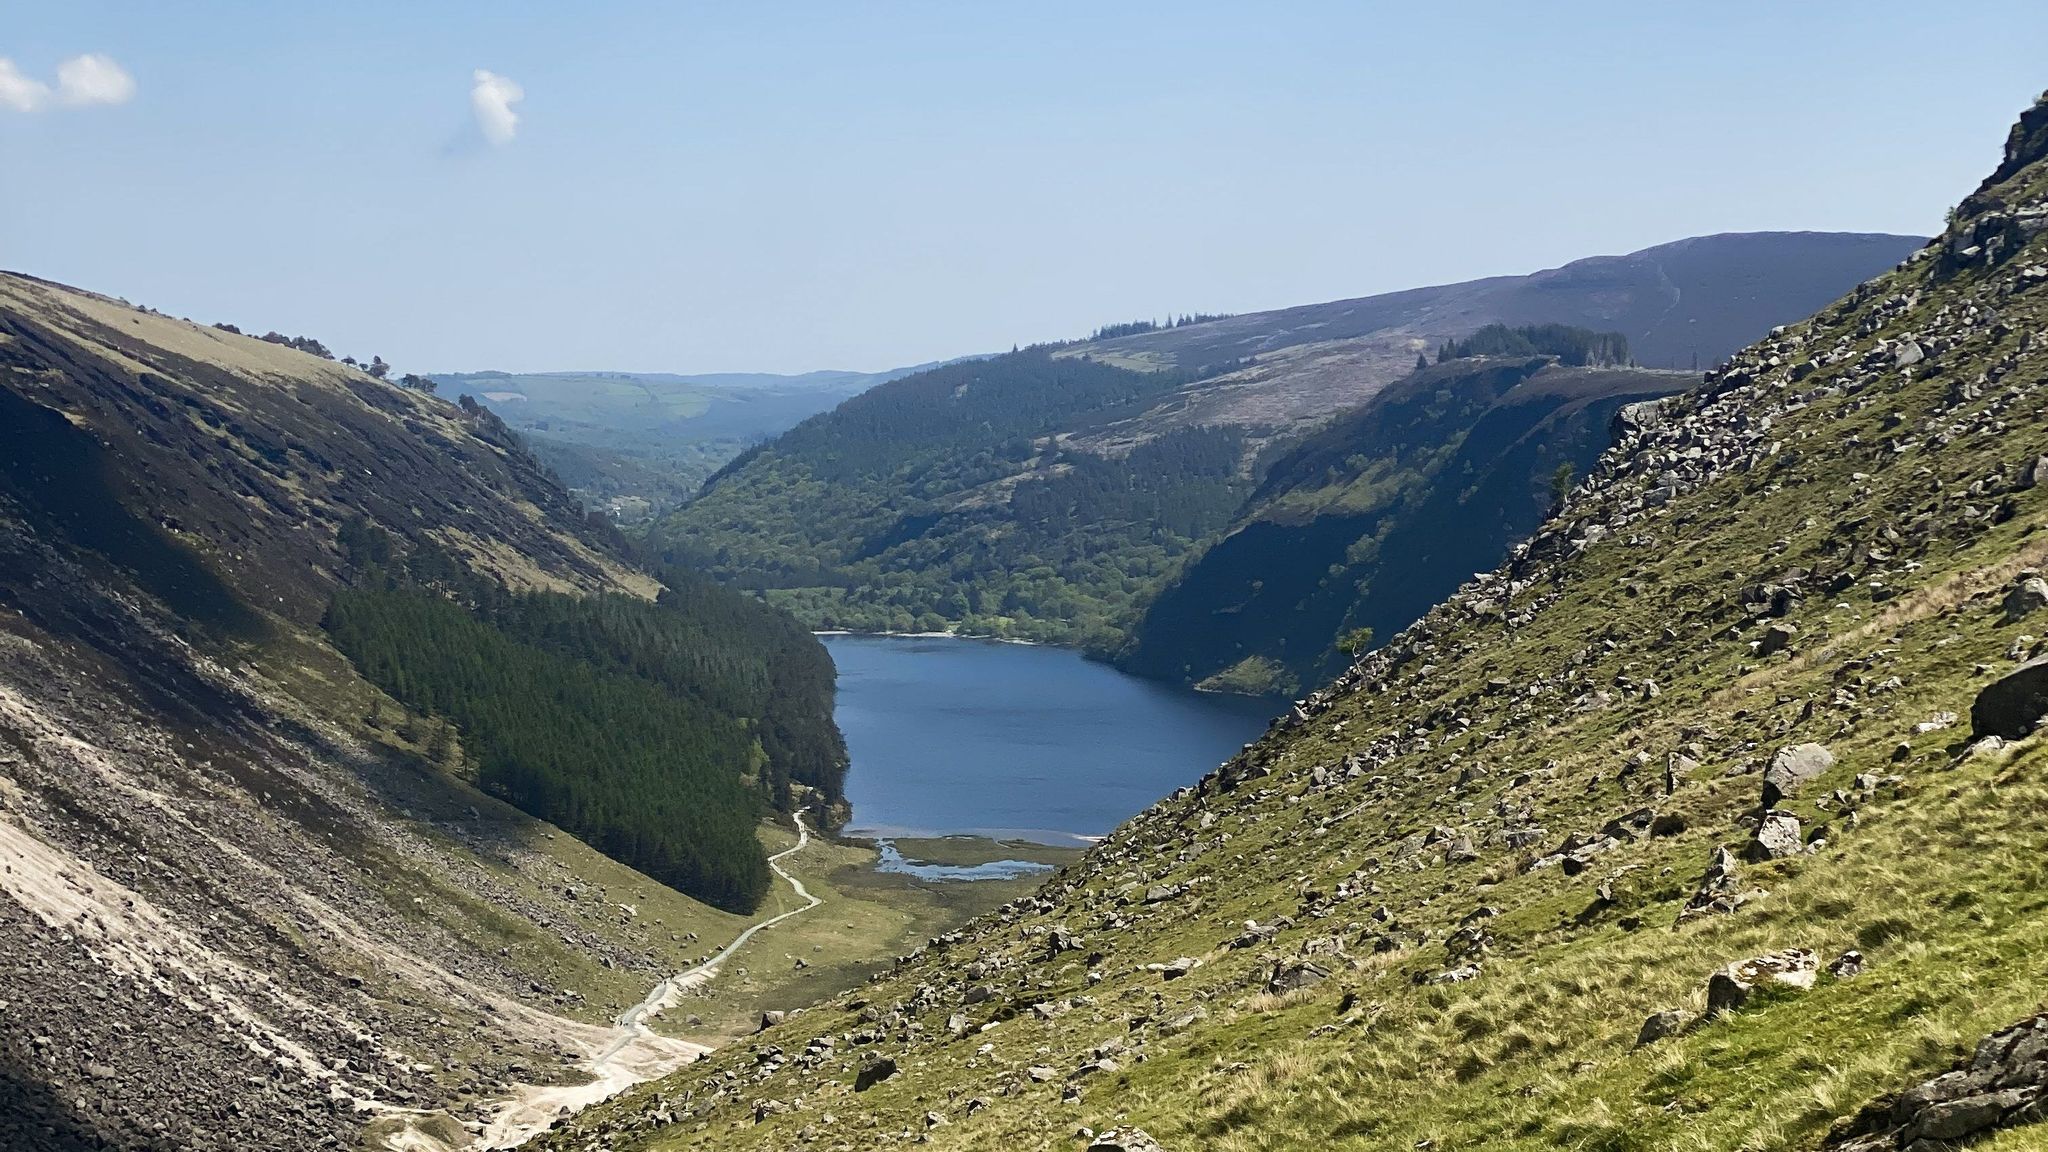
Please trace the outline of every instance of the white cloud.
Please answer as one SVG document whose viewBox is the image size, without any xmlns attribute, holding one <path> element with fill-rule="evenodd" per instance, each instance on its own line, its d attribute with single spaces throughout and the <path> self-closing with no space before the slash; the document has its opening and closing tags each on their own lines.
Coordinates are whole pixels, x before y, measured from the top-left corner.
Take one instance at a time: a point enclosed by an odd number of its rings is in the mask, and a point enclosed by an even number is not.
<svg viewBox="0 0 2048 1152">
<path fill-rule="evenodd" d="M 125 104 L 136 93 L 136 82 L 122 67 L 108 56 L 88 52 L 66 59 L 58 65 L 55 95 L 60 103 L 73 106 Z M 24 73 L 9 59 L 0 56 L 0 108 L 23 112 L 37 111 L 48 103 L 53 93 L 50 85 Z"/>
<path fill-rule="evenodd" d="M 48 86 L 22 73 L 10 59 L 0 57 L 0 107 L 22 112 L 35 111 L 50 94 Z"/>
<path fill-rule="evenodd" d="M 58 93 L 64 103 L 74 105 L 120 105 L 132 98 L 136 89 L 135 81 L 119 64 L 105 55 L 90 53 L 72 57 L 62 62 L 58 69 Z"/>
<path fill-rule="evenodd" d="M 510 106 L 524 99 L 523 89 L 515 81 L 483 69 L 476 69 L 471 94 L 471 105 L 478 126 L 485 138 L 494 145 L 505 145 L 515 137 L 519 116 Z"/>
</svg>

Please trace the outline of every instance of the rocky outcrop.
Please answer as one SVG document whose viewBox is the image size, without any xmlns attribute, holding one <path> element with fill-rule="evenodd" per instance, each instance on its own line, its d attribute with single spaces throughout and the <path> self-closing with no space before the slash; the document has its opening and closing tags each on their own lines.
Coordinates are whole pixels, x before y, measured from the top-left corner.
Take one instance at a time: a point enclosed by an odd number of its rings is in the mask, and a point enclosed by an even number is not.
<svg viewBox="0 0 2048 1152">
<path fill-rule="evenodd" d="M 1827 1147 L 1845 1152 L 1935 1152 L 1975 1139 L 2001 1128 L 2036 1123 L 2048 1117 L 2048 1014 L 2037 1015 L 1985 1037 L 1969 1059 L 1950 1071 L 1869 1106 L 1830 1137 Z"/>
</svg>

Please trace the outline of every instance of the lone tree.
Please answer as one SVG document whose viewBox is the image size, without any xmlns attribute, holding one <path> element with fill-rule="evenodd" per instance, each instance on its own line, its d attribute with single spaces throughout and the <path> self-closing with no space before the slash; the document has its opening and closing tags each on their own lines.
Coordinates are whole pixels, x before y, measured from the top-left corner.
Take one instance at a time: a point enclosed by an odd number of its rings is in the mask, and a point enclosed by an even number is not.
<svg viewBox="0 0 2048 1152">
<path fill-rule="evenodd" d="M 379 379 L 384 379 L 388 377 L 391 368 L 381 357 L 373 355 L 372 361 L 365 370 L 371 375 Z"/>
<path fill-rule="evenodd" d="M 437 389 L 437 381 L 430 378 L 411 373 L 401 375 L 399 382 L 400 386 L 407 389 L 431 394 Z"/>
<path fill-rule="evenodd" d="M 1572 487 L 1574 470 L 1572 464 L 1568 461 L 1560 464 L 1551 477 L 1550 484 L 1551 507 L 1553 512 L 1561 508 Z"/>
<path fill-rule="evenodd" d="M 1371 649 L 1375 631 L 1369 627 L 1358 627 L 1342 633 L 1337 640 L 1337 648 L 1355 659 L 1363 655 Z"/>
</svg>

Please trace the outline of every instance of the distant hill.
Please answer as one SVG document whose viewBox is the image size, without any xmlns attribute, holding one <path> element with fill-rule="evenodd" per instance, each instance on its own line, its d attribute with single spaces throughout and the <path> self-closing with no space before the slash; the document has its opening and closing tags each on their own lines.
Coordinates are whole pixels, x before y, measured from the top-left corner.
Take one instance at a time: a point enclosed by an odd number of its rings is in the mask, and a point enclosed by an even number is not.
<svg viewBox="0 0 2048 1152">
<path fill-rule="evenodd" d="M 1551 269 L 1248 314 L 1089 342 L 1069 351 L 1103 358 L 1189 366 L 1259 355 L 1301 345 L 1376 336 L 1444 338 L 1463 334 L 1490 323 L 1518 324 L 1552 322 L 1623 333 L 1643 367 L 1679 369 L 1708 367 L 1773 326 L 1833 300 L 1849 285 L 1892 266 L 1926 242 L 1925 238 L 1877 233 L 1757 232 L 1716 234 L 1684 239 L 1623 255 L 1589 257 Z"/>
<path fill-rule="evenodd" d="M 1766 232 L 1710 235 L 1682 240 L 1620 256 L 1592 257 L 1543 271 L 1242 315 L 1063 346 L 1058 353 L 1134 368 L 1212 369 L 1205 379 L 1165 396 L 1149 410 L 1090 441 L 1108 446 L 1187 425 L 1243 427 L 1257 442 L 1361 403 L 1412 368 L 1418 355 L 1491 324 L 1557 323 L 1624 335 L 1639 366 L 1693 371 L 1717 362 L 1777 324 L 1808 314 L 1856 284 L 1893 266 L 1925 242 L 1919 237 L 1854 233 Z"/>
<path fill-rule="evenodd" d="M 1711 363 L 1897 263 L 1922 243 L 1911 237 L 1819 233 L 1762 233 L 1703 237 L 1531 274 L 1198 322 L 1043 348 L 917 373 L 884 384 L 738 458 L 713 478 L 701 499 L 661 520 L 654 535 L 669 549 L 738 586 L 760 590 L 813 625 L 869 630 L 946 628 L 1116 650 L 1149 592 L 1230 527 L 1259 517 L 1243 504 L 1291 444 L 1413 372 L 1418 358 L 1494 324 L 1553 323 L 1620 335 L 1640 365 Z M 1574 425 L 1570 440 L 1536 455 L 1582 461 L 1602 446 L 1593 432 Z M 1489 527 L 1482 567 L 1512 540 Z M 1543 510 L 1520 504 L 1508 522 L 1528 529 Z M 1415 611 L 1456 586 L 1453 579 L 1413 602 Z M 1147 659 L 1141 666 L 1175 670 L 1184 661 Z M 1562 429 L 1540 421 L 1528 432 L 1540 439 Z"/>
<path fill-rule="evenodd" d="M 612 372 L 508 373 L 492 371 L 432 374 L 442 391 L 451 397 L 468 393 L 530 439 L 537 453 L 578 496 L 626 521 L 645 518 L 687 500 L 712 472 L 748 447 L 873 386 L 933 366 L 928 364 L 875 373 L 819 371 L 795 375 L 756 373 L 681 374 Z"/>
<path fill-rule="evenodd" d="M 1147 602 L 1115 662 L 1140 674 L 1251 694 L 1294 694 L 1337 673 L 1351 660 L 1338 638 L 1361 627 L 1380 637 L 1392 636 L 1477 570 L 1498 562 L 1511 545 L 1535 529 L 1553 505 L 1558 477 L 1582 475 L 1609 443 L 1613 420 L 1626 405 L 1684 390 L 1699 381 L 1697 374 L 1627 368 L 1562 366 L 1549 356 L 1456 359 L 1414 373 L 1275 459 L 1231 527 Z"/>
</svg>

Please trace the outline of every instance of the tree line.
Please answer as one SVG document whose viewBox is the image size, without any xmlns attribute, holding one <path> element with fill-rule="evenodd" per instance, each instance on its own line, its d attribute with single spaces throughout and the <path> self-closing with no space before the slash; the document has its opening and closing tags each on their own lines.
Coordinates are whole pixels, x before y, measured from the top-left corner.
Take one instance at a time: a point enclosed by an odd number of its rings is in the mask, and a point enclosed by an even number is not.
<svg viewBox="0 0 2048 1152">
<path fill-rule="evenodd" d="M 1620 332 L 1599 332 L 1575 326 L 1552 323 L 1511 327 L 1496 322 L 1482 328 L 1463 340 L 1447 340 L 1439 348 L 1436 362 L 1479 356 L 1556 356 L 1561 364 L 1572 366 L 1624 366 L 1630 363 L 1627 337 Z"/>
<path fill-rule="evenodd" d="M 847 757 L 832 718 L 833 668 L 821 645 L 787 615 L 684 572 L 664 573 L 669 589 L 656 604 L 624 595 L 588 596 L 506 591 L 430 541 L 403 547 L 375 525 L 355 520 L 342 529 L 350 581 L 326 614 L 329 634 L 367 679 L 410 708 L 454 726 L 479 786 L 660 880 L 723 909 L 749 911 L 766 892 L 771 878 L 754 827 L 764 811 L 793 809 L 800 784 L 828 803 L 841 797 Z"/>
</svg>

